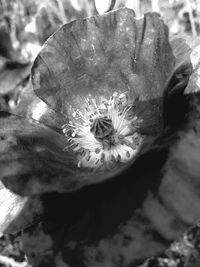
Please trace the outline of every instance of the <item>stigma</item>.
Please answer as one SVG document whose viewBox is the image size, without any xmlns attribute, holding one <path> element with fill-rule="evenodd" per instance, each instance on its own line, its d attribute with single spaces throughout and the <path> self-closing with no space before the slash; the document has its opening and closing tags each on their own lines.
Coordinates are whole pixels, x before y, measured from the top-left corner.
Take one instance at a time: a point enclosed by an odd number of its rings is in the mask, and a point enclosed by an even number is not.
<svg viewBox="0 0 200 267">
<path fill-rule="evenodd" d="M 80 110 L 78 109 L 74 111 L 72 115 L 73 119 L 63 126 L 62 129 L 64 134 L 68 140 L 69 144 L 64 150 L 71 150 L 77 154 L 78 161 L 77 166 L 89 168 L 93 170 L 107 170 L 113 168 L 117 164 L 127 163 L 133 159 L 141 146 L 143 138 L 137 131 L 141 121 L 134 115 L 133 104 L 130 100 L 127 93 L 120 93 L 115 92 L 108 100 L 99 96 L 99 99 L 90 97 L 85 99 L 84 107 Z"/>
</svg>

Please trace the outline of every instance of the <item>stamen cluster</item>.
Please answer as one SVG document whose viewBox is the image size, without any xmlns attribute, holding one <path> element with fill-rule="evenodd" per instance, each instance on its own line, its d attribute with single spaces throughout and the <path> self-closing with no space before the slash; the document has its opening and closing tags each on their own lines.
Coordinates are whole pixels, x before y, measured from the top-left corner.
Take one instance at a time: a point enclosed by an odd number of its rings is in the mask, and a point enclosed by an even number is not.
<svg viewBox="0 0 200 267">
<path fill-rule="evenodd" d="M 85 98 L 85 106 L 83 111 L 77 110 L 72 114 L 74 119 L 67 124 L 63 125 L 63 132 L 68 139 L 70 145 L 65 148 L 65 150 L 72 149 L 78 156 L 78 167 L 85 167 L 95 169 L 101 169 L 103 170 L 112 168 L 117 164 L 128 162 L 135 156 L 142 142 L 142 136 L 137 131 L 138 126 L 141 121 L 130 111 L 133 107 L 133 103 L 130 103 L 127 93 L 119 94 L 115 92 L 109 100 L 104 99 L 97 102 L 94 98 Z"/>
</svg>

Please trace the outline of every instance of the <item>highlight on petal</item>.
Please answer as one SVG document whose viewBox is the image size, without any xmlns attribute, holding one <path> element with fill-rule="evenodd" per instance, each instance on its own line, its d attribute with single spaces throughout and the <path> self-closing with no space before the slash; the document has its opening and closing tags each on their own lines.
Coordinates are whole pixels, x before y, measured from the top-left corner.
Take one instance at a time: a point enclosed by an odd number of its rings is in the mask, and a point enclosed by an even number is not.
<svg viewBox="0 0 200 267">
<path fill-rule="evenodd" d="M 50 108 L 47 104 L 35 95 L 31 82 L 29 82 L 26 87 L 24 87 L 20 94 L 20 96 L 18 100 L 18 104 L 16 108 L 10 111 L 14 114 L 27 118 L 31 120 L 37 121 L 41 124 L 45 125 L 59 132 L 63 131 L 62 130 L 62 126 L 66 121 L 66 117 Z"/>
</svg>

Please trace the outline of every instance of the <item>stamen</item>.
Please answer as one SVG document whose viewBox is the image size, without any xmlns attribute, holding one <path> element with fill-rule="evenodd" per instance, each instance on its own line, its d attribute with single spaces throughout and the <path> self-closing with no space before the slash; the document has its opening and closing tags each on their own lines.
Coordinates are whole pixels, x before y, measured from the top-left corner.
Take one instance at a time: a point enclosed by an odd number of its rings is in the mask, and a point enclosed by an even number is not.
<svg viewBox="0 0 200 267">
<path fill-rule="evenodd" d="M 73 121 L 69 121 L 69 123 L 62 126 L 62 130 L 70 143 L 67 147 L 64 148 L 64 151 L 71 150 L 75 153 L 77 153 L 78 161 L 77 166 L 81 168 L 84 167 L 86 168 L 106 170 L 114 167 L 116 164 L 126 162 L 132 159 L 138 150 L 142 142 L 142 138 L 136 131 L 137 126 L 133 126 L 132 124 L 137 125 L 139 120 L 135 117 L 127 116 L 132 106 L 128 99 L 128 95 L 124 93 L 119 95 L 116 91 L 109 100 L 102 99 L 98 101 L 99 106 L 94 98 L 85 97 L 85 107 L 82 108 L 82 111 L 78 109 L 72 113 Z"/>
<path fill-rule="evenodd" d="M 120 117 L 119 123 L 117 127 L 118 129 L 119 131 L 124 121 L 124 119 L 126 115 L 131 108 L 132 107 L 126 107 L 123 111 L 121 116 Z"/>
</svg>

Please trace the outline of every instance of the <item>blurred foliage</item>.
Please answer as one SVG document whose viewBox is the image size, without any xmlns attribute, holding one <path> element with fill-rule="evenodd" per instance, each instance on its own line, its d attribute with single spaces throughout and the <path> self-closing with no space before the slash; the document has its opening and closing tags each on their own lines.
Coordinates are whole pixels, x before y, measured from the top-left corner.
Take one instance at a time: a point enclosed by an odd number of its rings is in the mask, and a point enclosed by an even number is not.
<svg viewBox="0 0 200 267">
<path fill-rule="evenodd" d="M 38 40 L 42 45 L 46 39 L 64 23 L 67 23 L 73 20 L 90 16 L 98 13 L 95 7 L 95 0 L 0 0 L 0 26 L 4 25 L 10 33 L 14 46 L 18 46 L 29 40 L 34 38 Z M 113 7 L 114 9 L 125 6 L 132 8 L 135 10 L 137 17 L 148 11 L 155 11 L 160 13 L 169 27 L 171 32 L 176 34 L 177 33 L 191 34 L 195 35 L 200 33 L 200 0 L 144 0 L 116 0 Z M 103 9 L 103 4 L 110 1 L 102 1 L 101 5 Z"/>
</svg>

